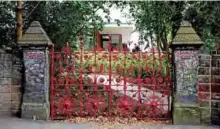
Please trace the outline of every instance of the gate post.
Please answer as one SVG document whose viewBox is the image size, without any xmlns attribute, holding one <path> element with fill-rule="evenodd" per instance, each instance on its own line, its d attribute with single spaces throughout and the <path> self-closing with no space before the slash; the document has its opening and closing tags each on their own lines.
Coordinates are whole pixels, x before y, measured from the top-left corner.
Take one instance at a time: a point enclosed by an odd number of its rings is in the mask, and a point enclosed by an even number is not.
<svg viewBox="0 0 220 129">
<path fill-rule="evenodd" d="M 176 37 L 174 39 L 172 46 L 174 55 L 173 58 L 174 77 L 173 98 L 173 123 L 176 124 L 200 124 L 201 117 L 200 106 L 197 95 L 198 95 L 197 86 L 197 76 L 198 62 L 199 64 L 198 57 L 199 52 L 198 54 L 200 48 L 203 43 L 199 36 L 196 33 L 190 24 L 190 23 L 184 21 L 181 26 L 177 33 Z"/>
<path fill-rule="evenodd" d="M 49 54 L 48 47 L 52 44 L 50 40 L 38 21 L 35 21 L 31 23 L 31 24 L 20 41 L 18 41 L 19 46 L 21 46 L 23 51 L 23 56 L 24 72 L 25 70 L 24 77 L 25 75 L 24 82 L 24 89 L 22 105 L 21 117 L 29 119 L 48 120 L 50 112 L 49 99 Z"/>
</svg>

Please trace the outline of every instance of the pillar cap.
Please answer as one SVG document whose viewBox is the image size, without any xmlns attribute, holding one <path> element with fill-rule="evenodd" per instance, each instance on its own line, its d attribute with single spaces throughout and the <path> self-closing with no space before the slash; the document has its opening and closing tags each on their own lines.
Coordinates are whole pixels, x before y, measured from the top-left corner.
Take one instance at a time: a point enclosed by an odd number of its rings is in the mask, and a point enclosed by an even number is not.
<svg viewBox="0 0 220 129">
<path fill-rule="evenodd" d="M 30 25 L 28 29 L 26 31 L 21 40 L 18 41 L 18 45 L 22 47 L 23 46 L 51 46 L 52 44 L 51 40 L 50 39 L 47 35 L 46 33 L 39 22 L 37 21 L 33 21 Z"/>
<path fill-rule="evenodd" d="M 172 45 L 202 45 L 204 43 L 195 31 L 192 26 L 188 21 L 183 21 L 181 24 L 181 25 L 173 41 Z"/>
</svg>

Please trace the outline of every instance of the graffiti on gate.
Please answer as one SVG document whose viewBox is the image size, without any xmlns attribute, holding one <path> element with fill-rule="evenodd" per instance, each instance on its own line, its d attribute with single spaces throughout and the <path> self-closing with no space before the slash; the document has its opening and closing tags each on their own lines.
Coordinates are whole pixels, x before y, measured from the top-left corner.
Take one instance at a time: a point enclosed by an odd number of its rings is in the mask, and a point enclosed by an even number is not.
<svg viewBox="0 0 220 129">
<path fill-rule="evenodd" d="M 196 83 L 197 67 L 198 63 L 197 54 L 198 51 L 194 50 L 176 50 L 174 54 L 175 54 L 176 76 L 176 99 L 178 102 L 189 103 L 194 103 L 196 100 Z"/>
</svg>

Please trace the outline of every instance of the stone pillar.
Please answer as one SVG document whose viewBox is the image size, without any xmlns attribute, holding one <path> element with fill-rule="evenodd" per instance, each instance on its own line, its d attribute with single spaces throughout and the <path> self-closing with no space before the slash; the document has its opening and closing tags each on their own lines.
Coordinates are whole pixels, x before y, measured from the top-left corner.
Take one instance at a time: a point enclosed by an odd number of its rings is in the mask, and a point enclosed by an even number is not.
<svg viewBox="0 0 220 129">
<path fill-rule="evenodd" d="M 22 118 L 35 119 L 44 120 L 48 120 L 50 112 L 49 107 L 49 55 L 48 48 L 51 44 L 50 40 L 43 29 L 42 28 L 39 22 L 33 21 L 22 38 L 19 42 L 19 45 L 22 47 L 23 51 L 23 58 L 25 74 L 24 92 L 23 97 L 22 109 L 21 114 Z"/>
<path fill-rule="evenodd" d="M 196 89 L 197 83 L 197 76 L 198 60 L 197 55 L 198 57 L 198 50 L 194 49 L 182 49 L 182 51 L 179 47 L 179 49 L 174 50 L 174 54 L 175 58 L 174 63 L 175 61 L 175 77 L 176 83 L 175 81 L 174 103 L 174 107 L 173 114 L 174 124 L 200 124 L 200 114 L 199 107 L 197 101 L 197 87 Z"/>
<path fill-rule="evenodd" d="M 174 80 L 173 91 L 173 123 L 176 124 L 200 124 L 200 107 L 197 100 L 198 100 L 197 95 L 197 77 L 198 59 L 198 55 L 199 49 L 200 47 L 203 43 L 192 27 L 189 23 L 184 21 L 181 26 L 177 33 L 176 37 L 175 37 L 172 45 L 174 54 L 173 60 L 174 75 L 173 77 L 175 81 Z"/>
</svg>

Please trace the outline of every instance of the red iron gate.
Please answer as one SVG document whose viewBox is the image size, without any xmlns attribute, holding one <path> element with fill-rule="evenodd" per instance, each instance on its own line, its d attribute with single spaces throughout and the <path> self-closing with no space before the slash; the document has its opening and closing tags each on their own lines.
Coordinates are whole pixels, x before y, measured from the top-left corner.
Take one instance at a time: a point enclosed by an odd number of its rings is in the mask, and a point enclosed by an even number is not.
<svg viewBox="0 0 220 129">
<path fill-rule="evenodd" d="M 83 43 L 81 40 L 81 47 L 79 51 L 72 51 L 68 45 L 61 51 L 56 52 L 53 47 L 51 54 L 51 78 L 50 95 L 51 119 L 63 119 L 72 118 L 76 116 L 83 117 L 91 116 L 94 117 L 98 116 L 111 117 L 135 117 L 141 119 L 170 119 L 171 101 L 171 89 L 170 64 L 168 54 L 160 53 L 154 51 L 142 53 L 143 52 L 111 51 L 83 51 Z M 108 44 L 111 44 L 110 40 Z"/>
</svg>

